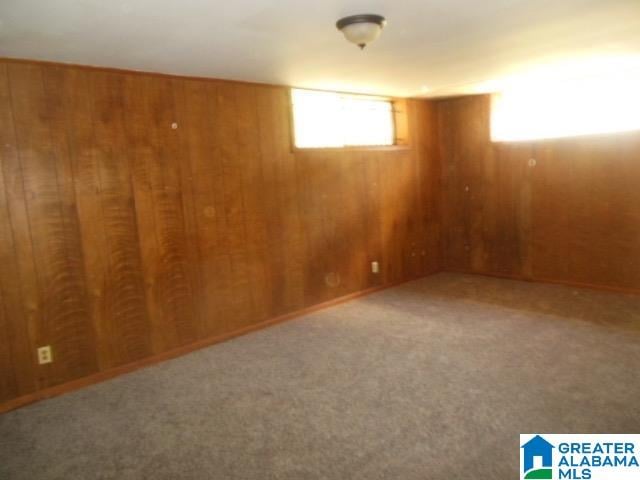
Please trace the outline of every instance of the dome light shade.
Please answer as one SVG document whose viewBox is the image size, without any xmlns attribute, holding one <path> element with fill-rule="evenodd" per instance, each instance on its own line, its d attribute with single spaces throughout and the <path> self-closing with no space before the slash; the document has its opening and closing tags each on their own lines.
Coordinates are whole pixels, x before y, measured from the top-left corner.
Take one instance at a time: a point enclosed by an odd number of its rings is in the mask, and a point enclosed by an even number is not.
<svg viewBox="0 0 640 480">
<path fill-rule="evenodd" d="M 386 23 L 385 18 L 379 15 L 371 14 L 361 14 L 342 18 L 336 23 L 336 27 L 342 32 L 348 41 L 357 45 L 362 49 L 368 44 L 377 39 Z"/>
</svg>

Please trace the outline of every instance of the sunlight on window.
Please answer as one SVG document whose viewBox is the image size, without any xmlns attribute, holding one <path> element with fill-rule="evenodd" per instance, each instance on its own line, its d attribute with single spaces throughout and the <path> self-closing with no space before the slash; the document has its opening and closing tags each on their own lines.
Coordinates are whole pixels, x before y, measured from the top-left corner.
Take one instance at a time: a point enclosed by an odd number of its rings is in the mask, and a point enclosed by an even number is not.
<svg viewBox="0 0 640 480">
<path fill-rule="evenodd" d="M 309 148 L 361 146 L 377 146 L 394 145 L 394 128 L 392 104 L 390 100 L 363 96 L 307 90 L 293 89 L 292 93 L 295 145 L 299 148 Z"/>
<path fill-rule="evenodd" d="M 493 141 L 519 141 L 621 132 L 640 129 L 640 74 L 636 71 L 611 71 L 578 80 L 553 82 L 512 88 L 492 97 L 491 134 Z"/>
</svg>

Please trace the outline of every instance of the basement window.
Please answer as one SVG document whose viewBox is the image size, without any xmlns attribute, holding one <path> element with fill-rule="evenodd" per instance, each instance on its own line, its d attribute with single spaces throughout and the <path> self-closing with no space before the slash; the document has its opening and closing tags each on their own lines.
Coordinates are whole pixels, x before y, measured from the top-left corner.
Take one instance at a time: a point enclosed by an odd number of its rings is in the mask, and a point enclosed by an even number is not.
<svg viewBox="0 0 640 480">
<path fill-rule="evenodd" d="M 394 145 L 395 128 L 393 102 L 384 98 L 300 89 L 291 89 L 295 147 L 300 148 L 337 148 L 371 146 L 389 146 Z"/>
<path fill-rule="evenodd" d="M 640 71 L 635 75 L 615 72 L 615 78 L 609 78 L 610 75 L 582 79 L 578 81 L 557 82 L 545 85 L 536 85 L 530 88 L 515 88 L 493 96 L 491 111 L 491 137 L 494 142 L 526 141 L 599 134 L 607 134 L 640 130 L 640 97 L 638 86 L 640 79 Z"/>
</svg>

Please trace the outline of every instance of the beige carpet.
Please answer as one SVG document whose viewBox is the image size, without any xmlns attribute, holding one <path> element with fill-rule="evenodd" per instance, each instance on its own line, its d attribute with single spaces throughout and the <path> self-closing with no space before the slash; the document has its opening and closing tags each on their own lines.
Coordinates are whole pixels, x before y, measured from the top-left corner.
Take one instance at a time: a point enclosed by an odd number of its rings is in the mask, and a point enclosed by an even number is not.
<svg viewBox="0 0 640 480">
<path fill-rule="evenodd" d="M 396 480 L 517 479 L 519 433 L 638 433 L 640 428 L 640 297 L 455 274 L 439 274 L 276 326 L 117 379 L 0 416 L 0 479 L 391 479 Z"/>
</svg>

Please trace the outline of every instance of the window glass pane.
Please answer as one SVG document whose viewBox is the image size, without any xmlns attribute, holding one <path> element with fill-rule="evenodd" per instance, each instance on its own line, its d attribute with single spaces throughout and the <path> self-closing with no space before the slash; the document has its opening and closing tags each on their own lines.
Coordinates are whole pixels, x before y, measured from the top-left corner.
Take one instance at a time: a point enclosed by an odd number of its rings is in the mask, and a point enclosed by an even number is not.
<svg viewBox="0 0 640 480">
<path fill-rule="evenodd" d="M 391 101 L 355 95 L 348 95 L 336 93 L 294 89 L 292 91 L 295 143 L 297 147 L 302 148 L 335 147 L 377 145 L 393 145 L 394 137 L 393 113 Z"/>
<path fill-rule="evenodd" d="M 620 132 L 640 129 L 640 76 L 620 75 L 613 78 L 599 77 L 587 78 L 571 82 L 559 82 L 528 89 L 514 89 L 492 96 L 491 135 L 494 141 L 518 141 Z"/>
</svg>

